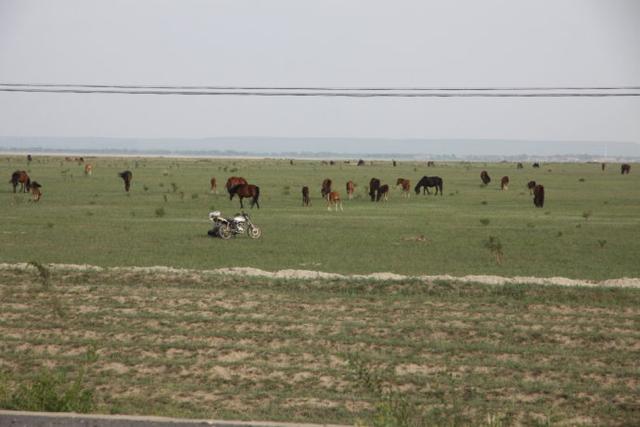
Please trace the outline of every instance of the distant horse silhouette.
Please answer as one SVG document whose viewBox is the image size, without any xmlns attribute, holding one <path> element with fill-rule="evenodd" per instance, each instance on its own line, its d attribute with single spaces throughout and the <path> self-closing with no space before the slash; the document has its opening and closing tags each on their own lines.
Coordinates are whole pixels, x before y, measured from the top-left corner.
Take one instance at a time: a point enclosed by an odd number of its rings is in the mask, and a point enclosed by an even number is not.
<svg viewBox="0 0 640 427">
<path fill-rule="evenodd" d="M 349 200 L 352 200 L 355 189 L 355 183 L 354 185 L 353 181 L 349 180 L 346 184 L 346 190 L 348 197 Z"/>
<path fill-rule="evenodd" d="M 329 194 L 330 193 L 331 193 L 332 180 L 328 178 L 324 180 L 323 180 L 322 184 L 321 191 L 322 198 L 326 199 Z"/>
<path fill-rule="evenodd" d="M 32 157 L 31 153 L 30 155 L 29 153 L 27 156 L 27 161 L 30 162 L 33 160 Z"/>
<path fill-rule="evenodd" d="M 217 194 L 217 181 L 215 177 L 212 177 L 210 180 L 210 192 L 213 193 Z"/>
<path fill-rule="evenodd" d="M 385 185 L 381 185 L 378 189 L 376 201 L 380 201 L 381 199 L 386 202 L 388 199 L 389 191 L 389 187 L 386 183 Z"/>
<path fill-rule="evenodd" d="M 484 185 L 488 185 L 491 181 L 491 179 L 487 171 L 483 170 L 480 175 L 482 181 Z"/>
<path fill-rule="evenodd" d="M 343 210 L 342 203 L 339 192 L 333 191 L 327 195 L 328 209 L 330 212 L 332 206 L 335 206 L 335 211 L 338 212 L 338 206 L 342 212 Z"/>
<path fill-rule="evenodd" d="M 503 176 L 501 179 L 501 190 L 503 191 L 508 190 L 509 178 L 508 176 Z"/>
<path fill-rule="evenodd" d="M 630 172 L 630 165 L 628 164 L 622 164 L 621 167 L 621 174 L 629 174 Z"/>
<path fill-rule="evenodd" d="M 42 186 L 36 181 L 32 181 L 30 186 L 33 199 L 34 203 L 35 202 L 39 201 L 42 196 L 42 191 L 41 193 L 40 189 Z"/>
<path fill-rule="evenodd" d="M 360 159 L 359 161 L 358 159 L 357 166 L 365 166 L 365 164 L 364 160 Z"/>
<path fill-rule="evenodd" d="M 394 168 L 395 167 L 397 166 L 397 162 L 394 160 L 392 160 L 392 164 Z"/>
<path fill-rule="evenodd" d="M 248 184 L 240 184 L 233 186 L 229 191 L 231 200 L 237 194 L 240 200 L 240 207 L 243 208 L 243 198 L 251 198 L 251 209 L 255 205 L 258 209 L 260 208 L 258 200 L 259 200 L 260 191 L 259 187 L 254 185 Z"/>
<path fill-rule="evenodd" d="M 534 189 L 534 199 L 533 199 L 535 207 L 542 208 L 543 208 L 544 204 L 545 193 L 544 190 L 544 186 L 540 185 L 536 185 Z"/>
<path fill-rule="evenodd" d="M 86 165 L 85 163 L 84 172 L 86 176 L 88 176 L 92 175 L 92 172 L 93 168 L 92 164 L 88 163 Z"/>
<path fill-rule="evenodd" d="M 16 193 L 16 189 L 18 184 L 22 185 L 21 186 L 20 192 L 26 192 L 30 191 L 31 181 L 29 176 L 26 171 L 22 170 L 22 171 L 14 171 L 9 182 L 13 185 L 13 192 Z"/>
<path fill-rule="evenodd" d="M 248 182 L 242 177 L 230 176 L 232 177 L 229 177 L 225 185 L 225 187 L 227 190 L 230 196 L 230 201 L 233 197 L 231 190 L 232 188 L 238 185 L 244 184 L 248 184 Z"/>
<path fill-rule="evenodd" d="M 527 188 L 529 189 L 530 193 L 530 195 L 532 195 L 535 187 L 536 187 L 536 181 L 529 181 L 527 184 Z"/>
<path fill-rule="evenodd" d="M 416 195 L 420 195 L 420 190 L 422 189 L 423 194 L 430 194 L 428 187 L 435 187 L 436 190 L 435 193 L 436 196 L 439 192 L 442 197 L 443 193 L 443 181 L 441 177 L 435 176 L 431 177 L 423 176 L 414 188 Z"/>
<path fill-rule="evenodd" d="M 604 171 L 605 171 L 606 165 L 607 164 L 603 162 L 602 164 L 601 162 L 601 170 Z"/>
<path fill-rule="evenodd" d="M 518 164 L 517 162 L 517 169 L 523 169 L 523 164 L 519 162 Z"/>
<path fill-rule="evenodd" d="M 540 164 L 536 162 L 537 163 L 533 163 L 532 167 L 535 168 L 540 168 Z"/>
<path fill-rule="evenodd" d="M 371 178 L 369 185 L 369 195 L 370 197 L 372 202 L 378 200 L 379 200 L 378 192 L 381 184 L 380 180 L 376 178 Z"/>
<path fill-rule="evenodd" d="M 302 196 L 303 206 L 306 207 L 310 206 L 311 200 L 310 202 L 309 187 L 307 186 L 303 186 L 302 189 Z"/>
<path fill-rule="evenodd" d="M 123 179 L 125 187 L 125 192 L 129 192 L 132 179 L 132 172 L 127 170 L 120 173 L 118 175 Z"/>
<path fill-rule="evenodd" d="M 396 186 L 401 186 L 402 188 L 402 195 L 408 198 L 410 197 L 410 186 L 411 184 L 409 179 L 399 178 L 398 177 L 396 184 Z"/>
<path fill-rule="evenodd" d="M 435 165 L 434 161 L 427 161 L 427 167 L 435 167 Z"/>
</svg>

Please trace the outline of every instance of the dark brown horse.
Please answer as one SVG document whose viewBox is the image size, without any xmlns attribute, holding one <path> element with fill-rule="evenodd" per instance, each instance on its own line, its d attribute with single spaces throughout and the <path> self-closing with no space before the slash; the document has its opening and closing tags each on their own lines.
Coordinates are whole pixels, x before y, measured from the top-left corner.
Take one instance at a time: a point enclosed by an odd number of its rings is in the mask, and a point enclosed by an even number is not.
<svg viewBox="0 0 640 427">
<path fill-rule="evenodd" d="M 482 181 L 484 185 L 488 185 L 491 181 L 491 179 L 487 171 L 483 170 L 480 175 Z"/>
<path fill-rule="evenodd" d="M 33 181 L 30 186 L 33 199 L 34 203 L 35 202 L 39 201 L 42 196 L 42 193 L 40 189 L 42 187 L 37 181 Z"/>
<path fill-rule="evenodd" d="M 348 197 L 349 200 L 353 199 L 353 195 L 355 190 L 355 184 L 352 182 L 354 181 L 349 180 L 346 184 L 346 190 Z"/>
<path fill-rule="evenodd" d="M 382 185 L 378 188 L 377 197 L 376 201 L 380 201 L 381 199 L 386 202 L 388 199 L 389 191 L 389 187 L 386 183 L 385 185 Z"/>
<path fill-rule="evenodd" d="M 231 189 L 236 186 L 244 184 L 248 184 L 248 182 L 242 177 L 230 176 L 232 177 L 229 177 L 225 185 L 225 187 L 229 193 L 230 197 L 230 201 L 233 197 L 233 196 L 231 192 Z"/>
<path fill-rule="evenodd" d="M 210 180 L 210 192 L 213 193 L 217 194 L 217 181 L 215 177 L 212 177 Z"/>
<path fill-rule="evenodd" d="M 509 178 L 508 176 L 503 176 L 501 179 L 501 190 L 503 191 L 508 190 Z"/>
<path fill-rule="evenodd" d="M 542 185 L 536 185 L 534 189 L 534 199 L 533 199 L 535 207 L 542 208 L 543 208 L 544 204 L 545 195 L 544 188 Z"/>
<path fill-rule="evenodd" d="M 118 175 L 123 179 L 125 187 L 125 192 L 129 192 L 132 179 L 132 172 L 127 170 L 120 173 Z"/>
<path fill-rule="evenodd" d="M 379 201 L 380 197 L 378 195 L 379 190 L 381 183 L 379 179 L 375 178 L 371 178 L 369 185 L 369 194 L 372 202 L 375 201 Z"/>
<path fill-rule="evenodd" d="M 628 164 L 622 164 L 621 167 L 621 174 L 629 174 L 630 172 L 630 165 Z"/>
<path fill-rule="evenodd" d="M 259 187 L 254 185 L 248 184 L 241 184 L 234 186 L 229 190 L 231 200 L 237 194 L 240 200 L 240 207 L 243 208 L 243 198 L 251 198 L 251 209 L 255 204 L 259 210 L 260 207 L 258 201 L 260 193 Z"/>
<path fill-rule="evenodd" d="M 14 171 L 9 182 L 13 185 L 13 192 L 16 193 L 17 184 L 21 184 L 21 188 L 20 192 L 26 192 L 30 191 L 31 181 L 26 171 L 22 170 L 22 171 Z"/>
<path fill-rule="evenodd" d="M 435 167 L 435 165 L 434 161 L 427 161 L 427 167 Z"/>
<path fill-rule="evenodd" d="M 331 192 L 332 180 L 328 178 L 324 180 L 323 180 L 322 184 L 321 191 L 322 198 L 326 199 Z"/>
<path fill-rule="evenodd" d="M 310 202 L 309 187 L 307 186 L 303 186 L 302 189 L 302 196 L 303 206 L 306 207 L 310 206 L 311 200 Z"/>
<path fill-rule="evenodd" d="M 527 188 L 529 189 L 530 193 L 530 195 L 532 195 L 535 187 L 536 187 L 536 181 L 529 181 L 527 184 Z"/>
</svg>

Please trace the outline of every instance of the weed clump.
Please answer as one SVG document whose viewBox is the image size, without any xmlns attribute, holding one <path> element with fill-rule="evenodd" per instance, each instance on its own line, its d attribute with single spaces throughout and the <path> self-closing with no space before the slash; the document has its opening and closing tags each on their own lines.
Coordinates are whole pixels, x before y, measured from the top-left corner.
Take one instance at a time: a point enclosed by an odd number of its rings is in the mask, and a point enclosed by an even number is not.
<svg viewBox="0 0 640 427">
<path fill-rule="evenodd" d="M 484 245 L 491 253 L 494 257 L 497 264 L 500 265 L 502 264 L 504 257 L 503 247 L 501 242 L 499 238 L 495 236 L 489 236 L 489 238 L 485 241 Z"/>
<path fill-rule="evenodd" d="M 166 212 L 164 208 L 162 207 L 160 207 L 156 209 L 155 212 L 156 217 L 160 218 L 165 216 L 166 214 Z"/>
</svg>

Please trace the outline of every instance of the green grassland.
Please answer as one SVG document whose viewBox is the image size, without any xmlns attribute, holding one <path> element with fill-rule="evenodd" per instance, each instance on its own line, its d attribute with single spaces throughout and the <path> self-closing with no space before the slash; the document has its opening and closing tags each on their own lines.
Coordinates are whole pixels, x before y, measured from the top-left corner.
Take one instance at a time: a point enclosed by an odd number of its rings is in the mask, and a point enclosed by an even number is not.
<svg viewBox="0 0 640 427">
<path fill-rule="evenodd" d="M 159 265 L 203 269 L 244 266 L 273 270 L 288 268 L 347 273 L 393 272 L 407 274 L 483 274 L 549 276 L 594 279 L 640 276 L 640 238 L 640 179 L 633 166 L 631 175 L 620 176 L 619 165 L 612 164 L 602 173 L 599 164 L 542 164 L 542 168 L 517 170 L 514 163 L 439 163 L 433 168 L 426 168 L 424 162 L 399 162 L 396 168 L 387 160 L 360 167 L 340 162 L 333 166 L 314 161 L 261 160 L 146 158 L 87 158 L 94 166 L 93 176 L 84 177 L 82 165 L 56 157 L 37 157 L 28 165 L 25 157 L 0 157 L 0 172 L 8 180 L 13 170 L 24 169 L 43 186 L 43 200 L 33 204 L 27 195 L 14 195 L 8 182 L 0 194 L 1 237 L 0 262 L 35 261 L 46 263 L 85 263 L 106 266 L 140 266 Z M 230 175 L 241 175 L 261 188 L 261 209 L 252 209 L 254 221 L 263 228 L 263 238 L 254 242 L 243 236 L 229 241 L 209 238 L 207 213 L 215 208 L 230 216 L 239 210 L 238 199 L 231 201 L 224 193 L 224 183 Z M 444 197 L 422 196 L 404 199 L 394 185 L 398 177 L 410 178 L 413 184 L 424 175 L 438 175 L 444 179 Z M 320 182 L 329 176 L 343 196 L 345 183 L 349 178 L 357 184 L 355 200 L 344 200 L 344 212 L 328 212 L 320 194 Z M 371 203 L 366 195 L 369 178 L 376 176 L 393 187 L 388 203 Z M 532 179 L 546 186 L 545 209 L 535 209 L 525 183 Z M 499 264 L 484 244 L 491 235 L 499 239 L 505 259 Z M 117 172 L 128 169 L 134 173 L 131 193 L 126 194 Z M 300 190 L 303 185 L 310 186 L 313 206 L 302 208 Z M 494 180 L 488 187 L 482 187 L 478 174 L 486 168 Z M 499 191 L 499 179 L 506 174 L 512 179 L 508 191 Z M 220 190 L 218 195 L 209 193 L 209 178 L 218 178 Z"/>
<path fill-rule="evenodd" d="M 27 388 L 44 375 L 66 374 L 68 388 L 83 373 L 78 389 L 92 396 L 93 412 L 206 418 L 279 420 L 387 426 L 479 425 L 636 425 L 640 416 L 640 291 L 620 288 L 570 288 L 520 285 L 486 286 L 451 282 L 281 281 L 227 277 L 212 274 L 117 271 L 86 272 L 57 269 L 39 277 L 36 270 L 0 269 L 0 406 L 14 408 L 43 388 Z"/>
</svg>

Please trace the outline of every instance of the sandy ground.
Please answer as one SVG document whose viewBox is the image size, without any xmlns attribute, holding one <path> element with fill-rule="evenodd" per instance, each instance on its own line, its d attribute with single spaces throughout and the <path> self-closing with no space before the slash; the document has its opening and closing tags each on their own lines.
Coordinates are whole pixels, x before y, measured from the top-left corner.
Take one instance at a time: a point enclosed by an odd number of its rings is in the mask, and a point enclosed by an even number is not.
<svg viewBox="0 0 640 427">
<path fill-rule="evenodd" d="M 209 275 L 224 275 L 303 280 L 321 279 L 332 280 L 396 281 L 415 280 L 427 282 L 442 281 L 448 281 L 462 283 L 473 283 L 489 285 L 518 284 L 568 286 L 640 288 L 640 278 L 621 278 L 598 281 L 557 277 L 532 277 L 522 276 L 508 277 L 488 275 L 470 275 L 458 277 L 449 275 L 406 276 L 388 272 L 373 273 L 365 275 L 345 275 L 318 271 L 285 269 L 273 272 L 247 267 L 222 268 L 211 270 L 201 270 L 181 269 L 164 266 L 138 267 L 103 267 L 85 264 L 47 264 L 47 267 L 54 271 L 75 271 L 160 273 L 180 275 L 204 274 Z M 0 263 L 0 270 L 35 270 L 35 268 L 27 263 Z"/>
</svg>

